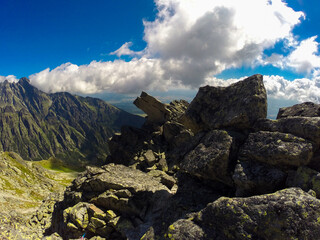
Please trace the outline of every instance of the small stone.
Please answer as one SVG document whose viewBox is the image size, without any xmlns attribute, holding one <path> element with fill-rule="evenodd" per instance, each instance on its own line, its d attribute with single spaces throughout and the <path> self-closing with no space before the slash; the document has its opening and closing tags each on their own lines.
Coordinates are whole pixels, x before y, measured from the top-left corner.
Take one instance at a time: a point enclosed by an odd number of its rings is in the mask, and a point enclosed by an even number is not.
<svg viewBox="0 0 320 240">
<path fill-rule="evenodd" d="M 149 149 L 150 150 L 145 151 L 147 152 L 143 154 L 143 156 L 149 167 L 153 166 L 155 164 L 156 160 L 155 155 L 154 157 L 153 151 Z"/>
</svg>

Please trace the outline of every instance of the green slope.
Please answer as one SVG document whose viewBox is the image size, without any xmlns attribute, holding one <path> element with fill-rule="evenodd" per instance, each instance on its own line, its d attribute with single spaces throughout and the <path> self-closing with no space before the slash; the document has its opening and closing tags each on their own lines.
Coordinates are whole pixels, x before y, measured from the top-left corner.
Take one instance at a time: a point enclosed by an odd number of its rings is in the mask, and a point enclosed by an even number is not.
<svg viewBox="0 0 320 240">
<path fill-rule="evenodd" d="M 31 85 L 28 79 L 23 78 L 17 83 L 10 83 L 6 81 L 0 84 L 0 150 L 5 151 L 13 151 L 19 153 L 24 159 L 33 160 L 38 160 L 47 159 L 52 156 L 72 162 L 87 159 L 92 162 L 103 161 L 108 153 L 107 141 L 115 132 L 119 132 L 122 125 L 140 126 L 144 120 L 143 118 L 130 114 L 108 104 L 101 100 L 93 98 L 75 96 L 68 93 L 61 93 L 47 94 L 39 90 Z"/>
</svg>

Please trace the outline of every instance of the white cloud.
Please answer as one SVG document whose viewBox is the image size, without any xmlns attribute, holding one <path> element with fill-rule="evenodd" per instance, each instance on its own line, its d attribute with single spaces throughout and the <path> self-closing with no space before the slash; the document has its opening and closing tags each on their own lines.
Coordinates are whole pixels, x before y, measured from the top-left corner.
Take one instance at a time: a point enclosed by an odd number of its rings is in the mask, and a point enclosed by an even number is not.
<svg viewBox="0 0 320 240">
<path fill-rule="evenodd" d="M 169 81 L 162 81 L 163 77 L 163 73 L 158 60 L 154 60 L 142 58 L 138 59 L 134 59 L 129 62 L 127 62 L 120 60 L 105 62 L 98 62 L 94 61 L 87 65 L 78 66 L 74 64 L 68 63 L 62 65 L 52 70 L 46 69 L 36 74 L 30 76 L 31 82 L 32 84 L 46 92 L 55 92 L 66 91 L 82 93 L 93 93 L 100 92 L 105 90 L 113 92 L 122 93 L 139 92 L 144 89 L 160 89 L 165 90 L 167 86 L 172 83 Z"/>
<path fill-rule="evenodd" d="M 187 0 L 155 0 L 158 11 L 156 19 L 152 22 L 144 22 L 144 39 L 148 45 L 142 52 L 135 52 L 130 49 L 132 43 L 128 42 L 124 44 L 117 50 L 111 53 L 118 56 L 126 55 L 138 57 L 128 62 L 120 60 L 112 62 L 92 62 L 88 65 L 79 66 L 68 63 L 60 66 L 52 70 L 48 69 L 30 76 L 32 83 L 43 90 L 52 92 L 65 91 L 88 93 L 104 90 L 125 93 L 142 91 L 140 89 L 164 89 L 181 86 L 197 87 L 205 82 L 209 77 L 219 73 L 228 68 L 241 66 L 245 64 L 252 65 L 262 59 L 263 51 L 281 40 L 294 44 L 294 38 L 292 34 L 293 27 L 298 24 L 305 15 L 301 12 L 296 12 L 280 0 Z"/>
<path fill-rule="evenodd" d="M 307 79 L 309 78 L 296 79 L 293 81 L 289 81 L 280 76 L 264 76 L 264 83 L 268 93 L 268 96 L 278 98 L 296 100 L 300 102 L 304 102 L 309 101 L 313 102 L 320 103 L 320 78 Z"/>
<path fill-rule="evenodd" d="M 6 76 L 0 76 L 0 82 L 5 82 L 3 81 L 8 80 L 8 82 L 13 83 L 13 82 L 17 82 L 19 80 L 13 75 L 10 75 Z"/>
<path fill-rule="evenodd" d="M 304 73 L 309 74 L 318 75 L 320 70 L 320 57 L 318 54 L 318 47 L 319 43 L 316 40 L 317 36 L 313 36 L 298 43 L 293 46 L 293 50 L 288 56 L 284 56 L 280 54 L 273 53 L 271 56 L 266 58 L 262 60 L 263 64 L 271 64 L 276 67 L 285 68 L 290 68 L 299 73 Z"/>
<path fill-rule="evenodd" d="M 319 43 L 317 42 L 316 41 L 317 36 L 315 36 L 302 41 L 300 44 L 287 58 L 287 65 L 290 67 L 294 68 L 298 72 L 306 73 L 304 72 L 310 73 L 315 70 L 315 69 L 320 68 L 320 56 L 316 54 L 318 53 L 318 47 Z"/>
</svg>

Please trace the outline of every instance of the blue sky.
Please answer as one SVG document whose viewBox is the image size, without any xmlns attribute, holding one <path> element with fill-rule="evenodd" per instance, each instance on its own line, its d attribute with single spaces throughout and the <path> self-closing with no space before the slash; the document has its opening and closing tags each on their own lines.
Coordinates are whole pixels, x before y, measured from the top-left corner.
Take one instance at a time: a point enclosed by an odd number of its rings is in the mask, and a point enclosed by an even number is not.
<svg viewBox="0 0 320 240">
<path fill-rule="evenodd" d="M 110 56 L 109 53 L 119 48 L 125 42 L 130 41 L 135 42 L 135 48 L 139 49 L 143 49 L 146 44 L 143 40 L 143 26 L 142 19 L 152 20 L 155 16 L 155 6 L 153 2 L 149 0 L 121 1 L 114 1 L 96 0 L 92 1 L 84 0 L 0 0 L 0 74 L 5 76 L 12 74 L 18 77 L 28 76 L 41 71 L 47 68 L 54 68 L 66 62 L 71 62 L 78 65 L 87 64 L 94 60 L 111 60 L 116 57 Z"/>
<path fill-rule="evenodd" d="M 24 76 L 30 77 L 32 84 L 47 92 L 67 91 L 84 94 L 107 92 L 137 95 L 141 90 L 157 92 L 180 89 L 195 89 L 205 84 L 225 86 L 247 76 L 257 73 L 265 74 L 265 84 L 270 98 L 320 102 L 320 61 L 318 44 L 320 40 L 318 23 L 319 19 L 320 1 L 314 0 L 196 0 L 137 0 L 133 1 L 77 0 L 9 0 L 0 0 L 0 80 L 8 79 L 12 81 Z"/>
</svg>

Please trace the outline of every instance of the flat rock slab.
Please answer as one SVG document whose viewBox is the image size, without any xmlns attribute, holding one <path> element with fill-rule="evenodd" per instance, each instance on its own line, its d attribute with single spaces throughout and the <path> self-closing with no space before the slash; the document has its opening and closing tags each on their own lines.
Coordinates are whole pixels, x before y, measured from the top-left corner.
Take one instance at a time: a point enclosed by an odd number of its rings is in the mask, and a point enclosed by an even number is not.
<svg viewBox="0 0 320 240">
<path fill-rule="evenodd" d="M 93 175 L 88 171 L 84 176 L 80 176 L 77 182 L 77 186 L 73 187 L 78 188 L 91 192 L 103 192 L 110 189 L 119 190 L 124 189 L 128 189 L 131 193 L 142 192 L 146 191 L 147 192 L 165 191 L 170 192 L 168 188 L 162 184 L 155 178 L 139 170 L 134 169 L 121 165 L 109 164 L 102 167 L 103 171 Z"/>
</svg>

